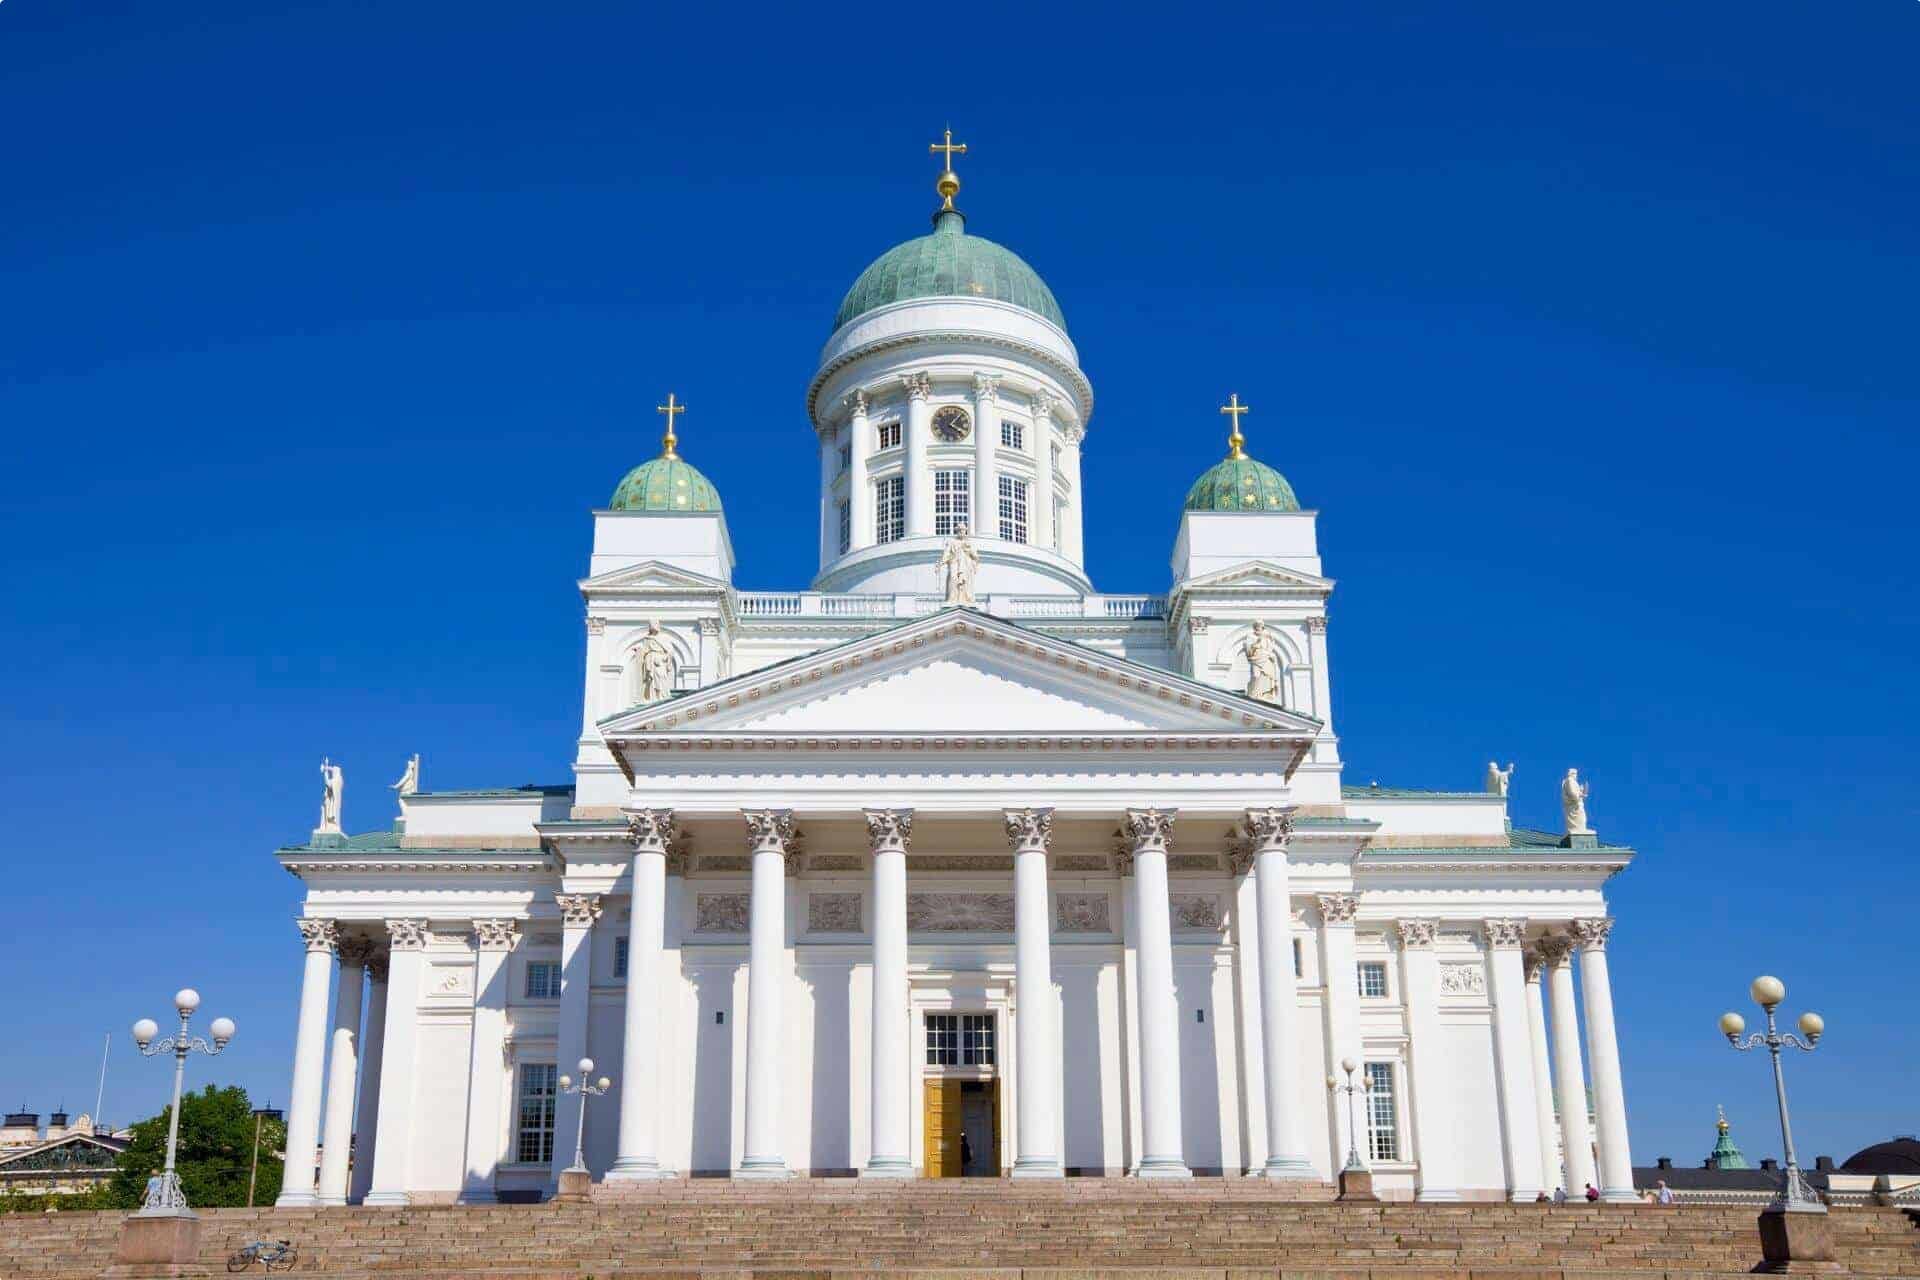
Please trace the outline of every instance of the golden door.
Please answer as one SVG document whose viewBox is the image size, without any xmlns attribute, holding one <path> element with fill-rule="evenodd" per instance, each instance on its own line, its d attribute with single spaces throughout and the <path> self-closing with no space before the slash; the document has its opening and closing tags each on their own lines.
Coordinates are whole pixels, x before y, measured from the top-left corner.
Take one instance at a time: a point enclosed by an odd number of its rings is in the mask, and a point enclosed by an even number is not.
<svg viewBox="0 0 1920 1280">
<path fill-rule="evenodd" d="M 959 1177 L 962 1173 L 961 1141 L 963 1110 L 961 1080 L 927 1079 L 924 1085 L 925 1176 L 929 1178 Z"/>
</svg>

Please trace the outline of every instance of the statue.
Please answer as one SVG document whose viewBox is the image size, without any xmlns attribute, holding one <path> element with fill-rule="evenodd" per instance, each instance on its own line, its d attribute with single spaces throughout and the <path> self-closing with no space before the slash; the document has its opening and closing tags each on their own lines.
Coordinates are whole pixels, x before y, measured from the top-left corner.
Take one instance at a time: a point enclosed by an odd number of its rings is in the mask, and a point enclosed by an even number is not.
<svg viewBox="0 0 1920 1280">
<path fill-rule="evenodd" d="M 1561 785 L 1561 796 L 1567 835 L 1593 834 L 1587 819 L 1586 801 L 1590 793 L 1590 785 L 1579 781 L 1576 768 L 1569 768 Z"/>
<path fill-rule="evenodd" d="M 945 572 L 945 604 L 949 606 L 960 605 L 970 606 L 975 604 L 974 583 L 979 569 L 980 557 L 970 540 L 968 526 L 962 523 L 949 540 L 937 567 Z"/>
<path fill-rule="evenodd" d="M 1510 780 L 1515 766 L 1511 761 L 1503 772 L 1495 762 L 1489 761 L 1485 777 L 1485 789 L 1488 794 L 1506 798 L 1509 793 Z"/>
<path fill-rule="evenodd" d="M 323 834 L 342 834 L 341 819 L 344 781 L 342 768 L 324 757 L 321 769 L 323 780 L 323 796 L 320 823 L 316 831 Z"/>
<path fill-rule="evenodd" d="M 1248 671 L 1247 696 L 1262 701 L 1277 704 L 1281 702 L 1279 682 L 1279 656 L 1277 647 L 1261 621 L 1257 620 L 1252 623 L 1251 632 L 1239 649 L 1247 659 Z"/>
<path fill-rule="evenodd" d="M 649 621 L 647 632 L 637 651 L 641 688 L 641 701 L 649 703 L 665 699 L 671 694 L 674 682 L 675 662 L 671 652 L 661 635 L 661 627 L 658 621 Z"/>
<path fill-rule="evenodd" d="M 418 791 L 420 772 L 420 755 L 416 752 L 410 759 L 400 779 L 389 786 L 396 791 L 398 797 L 403 798 L 413 795 Z"/>
</svg>

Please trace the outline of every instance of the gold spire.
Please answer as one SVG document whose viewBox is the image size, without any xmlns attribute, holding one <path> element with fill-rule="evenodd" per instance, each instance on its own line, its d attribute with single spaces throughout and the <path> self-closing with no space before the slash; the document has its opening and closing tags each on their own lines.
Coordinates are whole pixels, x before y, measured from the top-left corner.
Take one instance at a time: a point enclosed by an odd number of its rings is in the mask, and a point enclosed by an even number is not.
<svg viewBox="0 0 1920 1280">
<path fill-rule="evenodd" d="M 685 405 L 677 403 L 674 394 L 670 392 L 665 405 L 655 407 L 656 411 L 666 417 L 667 425 L 662 444 L 663 448 L 663 457 L 671 459 L 678 456 L 676 451 L 677 439 L 674 424 L 675 417 L 687 411 Z"/>
<path fill-rule="evenodd" d="M 1717 1110 L 1718 1116 L 1716 1126 L 1718 1132 L 1724 1135 L 1729 1131 L 1730 1126 L 1724 1115 L 1724 1105 L 1717 1105 Z"/>
<path fill-rule="evenodd" d="M 1230 415 L 1232 422 L 1232 429 L 1229 438 L 1229 451 L 1228 460 L 1240 460 L 1246 458 L 1243 448 L 1245 440 L 1240 429 L 1240 416 L 1251 410 L 1249 406 L 1240 405 L 1237 393 L 1230 396 L 1229 404 L 1221 407 L 1219 411 L 1224 415 Z"/>
<path fill-rule="evenodd" d="M 944 142 L 931 144 L 929 148 L 930 154 L 944 153 L 944 167 L 936 182 L 936 191 L 943 199 L 942 211 L 954 209 L 953 198 L 960 188 L 960 181 L 953 169 L 953 155 L 967 153 L 967 144 L 953 144 L 952 139 L 952 130 L 948 127 L 944 132 Z"/>
</svg>

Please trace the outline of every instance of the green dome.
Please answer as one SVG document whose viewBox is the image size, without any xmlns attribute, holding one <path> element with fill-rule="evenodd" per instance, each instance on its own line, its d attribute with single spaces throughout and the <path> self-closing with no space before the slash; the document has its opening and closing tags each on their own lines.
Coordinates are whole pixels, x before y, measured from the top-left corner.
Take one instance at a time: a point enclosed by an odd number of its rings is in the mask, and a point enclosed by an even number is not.
<svg viewBox="0 0 1920 1280">
<path fill-rule="evenodd" d="M 1222 461 L 1205 472 L 1189 490 L 1183 508 L 1189 511 L 1250 512 L 1293 512 L 1301 509 L 1289 482 L 1276 470 L 1243 454 Z"/>
<path fill-rule="evenodd" d="M 1064 316 L 1051 291 L 1029 265 L 1009 250 L 984 238 L 965 234 L 960 212 L 946 209 L 935 216 L 935 232 L 891 248 L 862 272 L 843 300 L 833 322 L 836 330 L 856 317 L 887 304 L 925 297 L 989 297 L 1032 311 L 1065 330 Z"/>
<path fill-rule="evenodd" d="M 721 511 L 721 501 L 716 489 L 704 475 L 676 454 L 668 453 L 637 466 L 628 473 L 616 489 L 610 503 L 611 510 L 712 513 Z"/>
</svg>

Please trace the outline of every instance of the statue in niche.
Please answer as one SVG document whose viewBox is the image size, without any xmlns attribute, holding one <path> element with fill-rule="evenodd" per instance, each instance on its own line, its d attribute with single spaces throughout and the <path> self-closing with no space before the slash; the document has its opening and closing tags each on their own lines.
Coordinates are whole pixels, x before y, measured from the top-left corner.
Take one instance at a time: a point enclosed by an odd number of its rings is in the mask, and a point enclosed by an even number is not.
<svg viewBox="0 0 1920 1280">
<path fill-rule="evenodd" d="M 968 526 L 963 523 L 957 529 L 946 545 L 937 567 L 945 574 L 945 604 L 971 606 L 976 603 L 974 585 L 979 570 L 980 558 L 970 539 Z"/>
<path fill-rule="evenodd" d="M 416 752 L 410 758 L 400 779 L 390 785 L 390 789 L 396 790 L 397 796 L 402 798 L 414 795 L 418 791 L 420 775 L 420 755 Z"/>
<path fill-rule="evenodd" d="M 1245 657 L 1248 665 L 1247 697 L 1275 704 L 1281 703 L 1279 679 L 1280 675 L 1278 648 L 1262 621 L 1257 620 L 1252 623 L 1251 632 L 1239 648 Z"/>
<path fill-rule="evenodd" d="M 1579 780 L 1576 768 L 1568 768 L 1561 786 L 1561 797 L 1567 835 L 1592 834 L 1587 815 L 1586 802 L 1590 792 L 1590 785 Z"/>
<path fill-rule="evenodd" d="M 636 652 L 639 670 L 641 701 L 649 703 L 665 699 L 672 692 L 675 670 L 675 662 L 671 652 L 662 636 L 659 621 L 650 621 L 646 634 Z"/>
<path fill-rule="evenodd" d="M 321 769 L 323 781 L 323 796 L 320 823 L 317 829 L 320 833 L 342 834 L 341 818 L 344 786 L 343 769 L 324 757 Z"/>
<path fill-rule="evenodd" d="M 1503 772 L 1495 761 L 1489 761 L 1485 778 L 1485 789 L 1488 794 L 1504 798 L 1508 796 L 1511 777 L 1515 766 L 1511 761 Z"/>
</svg>

